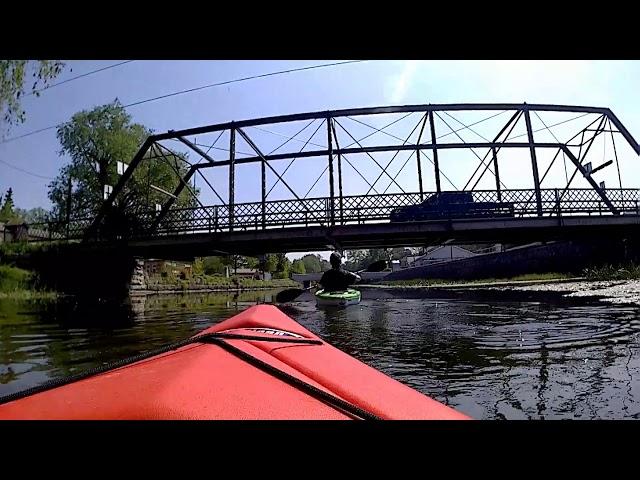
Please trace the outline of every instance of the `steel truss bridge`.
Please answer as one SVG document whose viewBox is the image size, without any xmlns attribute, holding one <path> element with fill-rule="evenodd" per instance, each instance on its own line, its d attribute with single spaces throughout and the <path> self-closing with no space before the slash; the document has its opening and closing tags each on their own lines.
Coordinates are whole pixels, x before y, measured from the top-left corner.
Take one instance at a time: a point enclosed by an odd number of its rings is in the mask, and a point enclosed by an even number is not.
<svg viewBox="0 0 640 480">
<path fill-rule="evenodd" d="M 144 253 L 185 257 L 218 253 L 257 253 L 334 248 L 363 248 L 444 242 L 541 240 L 591 235 L 637 235 L 640 218 L 640 190 L 622 187 L 619 153 L 624 146 L 634 159 L 640 152 L 640 146 L 610 109 L 596 107 L 526 104 L 433 104 L 352 109 L 304 113 L 231 122 L 168 132 L 148 137 L 97 211 L 40 227 L 43 237 L 77 239 L 95 246 L 117 242 Z M 512 216 L 492 216 L 490 210 L 473 216 L 450 212 L 429 221 L 390 223 L 390 214 L 396 208 L 416 204 L 443 191 L 463 191 L 472 193 L 473 203 L 492 202 L 512 204 Z M 110 221 L 125 196 L 150 162 L 163 162 L 172 166 L 175 177 L 171 189 L 148 185 L 162 200 L 129 208 L 128 214 L 136 220 L 114 230 Z M 328 194 L 310 198 L 285 174 L 295 162 L 321 162 L 325 167 L 311 189 L 324 177 Z M 451 151 L 472 153 L 474 161 L 467 182 L 460 188 L 442 188 L 445 181 L 454 186 L 442 168 L 442 156 Z M 259 168 L 260 191 L 258 201 L 236 202 L 236 169 L 252 164 Z M 512 179 L 500 175 L 511 152 L 524 152 L 529 159 L 518 175 L 529 179 L 534 188 L 510 189 L 504 185 Z M 302 123 L 304 127 L 276 148 L 271 150 L 259 144 L 255 131 L 277 134 L 271 128 Z M 609 141 L 612 158 L 597 166 L 594 144 L 599 140 Z M 365 193 L 345 194 L 344 184 L 354 173 L 367 185 Z M 598 181 L 597 172 L 607 167 L 617 170 L 618 187 L 613 188 Z M 549 186 L 548 173 L 561 159 L 565 166 L 564 184 Z M 407 136 L 391 133 L 388 128 L 411 116 L 413 129 Z M 220 193 L 204 172 L 222 172 L 227 191 Z M 203 204 L 195 186 L 196 179 L 215 196 L 213 204 Z M 471 124 L 462 123 L 460 114 L 483 111 L 486 117 Z M 495 129 L 489 137 L 477 132 L 478 125 L 492 120 Z M 395 114 L 395 120 L 380 127 L 372 125 L 374 119 Z M 268 198 L 276 183 L 284 188 L 286 198 Z M 409 171 L 415 190 L 405 189 L 400 175 Z M 367 135 L 356 139 L 353 124 L 369 129 Z M 580 123 L 584 124 L 572 130 L 572 135 L 561 135 L 558 131 Z M 174 149 L 176 144 L 198 157 L 197 161 Z M 315 125 L 315 131 L 305 142 L 301 133 Z M 544 116 L 571 115 L 558 123 Z M 401 169 L 392 173 L 391 164 L 404 159 Z M 356 161 L 366 160 L 370 168 L 365 173 Z M 546 168 L 541 168 L 541 156 L 552 158 Z M 197 141 L 208 135 L 216 139 L 212 144 Z M 224 158 L 214 158 L 213 149 L 224 152 Z M 301 149 L 291 149 L 292 142 L 305 143 Z M 577 178 L 585 185 L 580 188 L 572 187 Z M 323 142 L 311 141 L 319 131 Z M 179 205 L 185 197 L 191 200 L 189 206 Z M 463 135 L 475 134 L 473 141 L 464 140 Z M 426 192 L 427 178 L 435 188 Z M 267 175 L 277 181 L 269 186 Z M 375 179 L 371 178 L 371 167 L 375 167 Z M 381 182 L 389 182 L 382 193 Z M 483 178 L 485 187 L 478 189 Z"/>
</svg>

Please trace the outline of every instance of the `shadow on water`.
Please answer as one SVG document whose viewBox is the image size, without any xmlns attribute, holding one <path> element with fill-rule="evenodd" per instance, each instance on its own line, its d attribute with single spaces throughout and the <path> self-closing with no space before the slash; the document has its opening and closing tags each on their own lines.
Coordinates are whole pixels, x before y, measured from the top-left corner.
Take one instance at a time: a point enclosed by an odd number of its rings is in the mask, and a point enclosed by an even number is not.
<svg viewBox="0 0 640 480">
<path fill-rule="evenodd" d="M 296 301 L 278 308 L 341 350 L 404 383 L 476 418 L 508 419 L 545 418 L 640 418 L 640 365 L 637 352 L 640 329 L 640 311 L 637 307 L 605 304 L 586 299 L 569 299 L 541 292 L 467 291 L 463 292 L 363 290 L 363 301 L 358 305 L 317 310 L 312 295 L 302 296 Z M 43 382 L 145 351 L 192 335 L 255 304 L 273 302 L 275 292 L 243 292 L 239 294 L 156 295 L 134 298 L 125 303 L 65 301 L 50 303 L 0 301 L 0 395 L 37 385 Z"/>
</svg>

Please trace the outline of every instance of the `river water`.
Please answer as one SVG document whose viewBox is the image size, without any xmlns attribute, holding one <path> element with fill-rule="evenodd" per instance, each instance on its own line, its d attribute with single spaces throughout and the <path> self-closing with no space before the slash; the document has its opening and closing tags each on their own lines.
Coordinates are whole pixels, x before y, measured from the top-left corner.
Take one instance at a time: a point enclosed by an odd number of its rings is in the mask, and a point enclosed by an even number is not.
<svg viewBox="0 0 640 480">
<path fill-rule="evenodd" d="M 466 292 L 429 294 L 417 291 L 364 290 L 362 304 L 339 310 L 318 310 L 309 294 L 280 309 L 339 349 L 402 382 L 477 419 L 611 419 L 640 418 L 640 307 L 604 304 L 592 299 L 567 299 L 547 293 Z M 183 339 L 250 306 L 273 301 L 273 292 L 246 292 L 239 295 L 215 294 L 148 296 L 124 305 L 83 305 L 71 300 L 55 302 L 29 302 L 0 299 L 0 396 L 40 384 L 48 380 L 78 372 Z"/>
</svg>

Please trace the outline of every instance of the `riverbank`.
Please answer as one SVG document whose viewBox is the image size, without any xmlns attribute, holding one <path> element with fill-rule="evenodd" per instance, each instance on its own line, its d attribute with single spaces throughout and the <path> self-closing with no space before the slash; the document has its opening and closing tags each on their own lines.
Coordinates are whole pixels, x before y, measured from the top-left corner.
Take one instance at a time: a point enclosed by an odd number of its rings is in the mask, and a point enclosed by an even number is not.
<svg viewBox="0 0 640 480">
<path fill-rule="evenodd" d="M 640 280 L 616 280 L 594 281 L 575 281 L 559 284 L 547 283 L 543 283 L 535 285 L 517 286 L 512 286 L 508 288 L 515 291 L 561 292 L 566 297 L 596 297 L 603 301 L 611 303 L 619 304 L 640 305 Z"/>
<path fill-rule="evenodd" d="M 0 299 L 23 300 L 56 300 L 60 295 L 55 292 L 38 291 L 26 290 L 15 290 L 6 292 L 0 291 Z"/>
<path fill-rule="evenodd" d="M 36 279 L 33 272 L 9 265 L 0 265 L 0 299 L 33 300 L 55 300 L 58 296 L 57 292 L 43 290 L 37 287 Z"/>
<path fill-rule="evenodd" d="M 544 274 L 527 274 L 509 278 L 489 278 L 473 280 L 458 280 L 424 279 L 388 281 L 367 285 L 362 285 L 368 288 L 419 289 L 427 288 L 434 289 L 452 289 L 459 288 L 463 289 L 520 285 L 525 285 L 551 283 L 559 283 L 583 280 L 585 278 L 556 273 L 548 273 Z"/>
<path fill-rule="evenodd" d="M 456 282 L 431 280 L 386 282 L 382 284 L 362 285 L 365 289 L 444 291 L 458 292 L 466 290 L 500 292 L 551 292 L 560 294 L 564 297 L 593 297 L 610 303 L 640 305 L 640 279 L 615 279 L 601 280 L 585 277 L 574 277 L 558 275 L 555 279 L 553 274 L 547 274 L 548 278 L 542 278 L 538 275 L 527 275 L 506 279 L 486 279 L 471 281 L 460 281 Z"/>
<path fill-rule="evenodd" d="M 225 292 L 235 293 L 239 292 L 255 290 L 269 290 L 298 287 L 301 285 L 290 279 L 282 279 L 260 280 L 251 278 L 227 277 L 219 275 L 199 275 L 189 279 L 165 278 L 145 278 L 130 290 L 130 295 L 144 295 L 160 293 L 192 293 Z"/>
<path fill-rule="evenodd" d="M 131 296 L 162 294 L 206 293 L 233 293 L 257 291 L 268 291 L 286 288 L 293 288 L 301 286 L 297 282 L 293 282 L 284 284 L 278 283 L 272 283 L 266 280 L 263 285 L 243 286 L 239 286 L 235 287 L 230 285 L 221 287 L 216 287 L 208 285 L 193 285 L 183 288 L 176 288 L 171 285 L 152 285 L 145 289 L 131 290 Z"/>
</svg>

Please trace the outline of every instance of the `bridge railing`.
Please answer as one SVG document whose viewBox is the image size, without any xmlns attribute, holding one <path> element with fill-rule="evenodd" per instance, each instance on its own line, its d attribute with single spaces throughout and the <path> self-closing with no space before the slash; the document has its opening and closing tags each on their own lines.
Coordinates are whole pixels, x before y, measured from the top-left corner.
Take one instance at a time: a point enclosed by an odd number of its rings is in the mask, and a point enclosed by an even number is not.
<svg viewBox="0 0 640 480">
<path fill-rule="evenodd" d="M 389 222 L 392 213 L 403 207 L 417 205 L 431 197 L 435 193 L 399 193 L 395 194 L 348 196 L 334 199 L 333 209 L 329 198 L 313 198 L 236 204 L 231 213 L 227 205 L 208 206 L 196 208 L 178 208 L 170 210 L 154 229 L 154 223 L 158 214 L 154 211 L 143 211 L 135 213 L 135 225 L 120 226 L 123 231 L 116 234 L 116 238 L 124 238 L 191 233 L 207 233 L 282 228 L 299 226 L 342 225 Z M 467 191 L 466 195 L 471 194 L 472 201 L 439 206 L 436 220 L 463 218 L 513 217 L 518 218 L 539 216 L 534 190 L 521 189 L 496 191 Z M 542 189 L 541 194 L 542 216 L 612 215 L 611 211 L 597 192 L 591 189 Z M 50 222 L 29 226 L 34 233 L 32 241 L 71 239 L 81 238 L 91 223 L 92 217 L 73 219 L 68 225 L 64 222 Z M 607 189 L 607 197 L 618 212 L 624 214 L 640 214 L 640 189 Z"/>
<path fill-rule="evenodd" d="M 87 217 L 83 218 L 73 219 L 69 222 L 63 221 L 47 221 L 28 224 L 27 239 L 30 242 L 46 242 L 81 239 L 93 220 L 93 217 Z"/>
<path fill-rule="evenodd" d="M 334 199 L 333 210 L 329 198 L 274 201 L 236 204 L 231 216 L 227 206 L 213 206 L 202 208 L 178 209 L 170 211 L 159 226 L 158 233 L 197 232 L 211 232 L 288 227 L 294 226 L 342 225 L 390 221 L 391 212 L 400 208 L 419 204 L 435 193 L 403 193 L 382 195 L 348 196 Z M 472 202 L 453 204 L 451 209 L 441 205 L 436 219 L 446 219 L 482 217 L 525 217 L 538 216 L 534 190 L 522 190 L 472 191 Z M 542 212 L 544 216 L 592 215 L 612 215 L 610 209 L 596 191 L 589 189 L 541 189 Z M 640 189 L 609 189 L 606 196 L 618 212 L 640 214 Z M 465 212 L 465 205 L 473 208 Z"/>
</svg>

